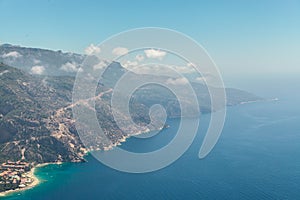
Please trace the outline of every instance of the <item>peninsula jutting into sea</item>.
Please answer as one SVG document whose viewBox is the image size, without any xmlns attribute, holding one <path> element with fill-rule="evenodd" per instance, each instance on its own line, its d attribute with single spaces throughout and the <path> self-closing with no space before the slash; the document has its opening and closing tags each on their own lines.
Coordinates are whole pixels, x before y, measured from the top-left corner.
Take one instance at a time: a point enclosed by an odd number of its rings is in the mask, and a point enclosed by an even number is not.
<svg viewBox="0 0 300 200">
<path fill-rule="evenodd" d="M 120 130 L 113 120 L 110 105 L 110 100 L 114 84 L 128 70 L 117 62 L 112 62 L 106 70 L 98 86 L 96 96 L 99 100 L 96 104 L 96 112 L 102 127 L 110 141 L 106 142 L 100 138 L 91 138 L 90 145 L 83 145 L 77 133 L 72 116 L 72 106 L 76 106 L 72 100 L 72 91 L 76 72 L 65 67 L 70 65 L 79 66 L 85 57 L 85 55 L 33 48 L 27 48 L 8 44 L 0 45 L 0 80 L 0 132 L 1 136 L 0 141 L 1 155 L 0 160 L 2 164 L 1 173 L 1 191 L 14 190 L 31 187 L 36 182 L 32 170 L 38 164 L 64 162 L 84 162 L 84 157 L 90 150 L 108 150 L 124 141 L 130 136 L 154 130 L 161 130 L 165 125 L 161 124 L 157 127 L 151 127 L 143 130 L 128 126 L 129 134 Z M 175 118 L 180 116 L 180 108 L 175 96 L 164 88 L 147 86 L 137 91 L 133 101 L 132 117 L 139 124 L 144 125 L 149 123 L 148 109 L 157 102 L 165 106 L 169 118 Z M 227 105 L 232 106 L 248 102 L 262 100 L 262 98 L 244 91 L 230 88 L 226 89 L 227 95 Z M 202 83 L 196 81 L 191 83 L 197 92 L 197 96 L 202 103 L 200 107 L 203 113 L 211 113 L 208 97 L 208 91 Z M 47 66 L 41 74 L 36 67 L 31 67 L 37 63 L 42 66 Z M 142 78 L 144 74 L 137 74 L 131 73 L 137 78 Z M 194 112 L 190 112 L 190 116 L 195 116 Z M 147 100 L 143 97 L 147 95 Z M 16 53 L 19 57 L 15 58 Z"/>
<path fill-rule="evenodd" d="M 0 0 L 0 200 L 253 200 L 300 200 L 300 55 L 300 0 L 248 1 L 232 0 L 204 1 L 165 0 L 161 1 L 123 0 L 96 1 L 38 0 Z"/>
</svg>

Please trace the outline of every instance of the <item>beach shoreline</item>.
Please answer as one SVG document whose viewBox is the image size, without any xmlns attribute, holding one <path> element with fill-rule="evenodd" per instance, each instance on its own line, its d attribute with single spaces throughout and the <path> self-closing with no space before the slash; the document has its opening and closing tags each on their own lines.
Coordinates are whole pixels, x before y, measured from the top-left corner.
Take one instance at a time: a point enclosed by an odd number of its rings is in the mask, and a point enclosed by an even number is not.
<svg viewBox="0 0 300 200">
<path fill-rule="evenodd" d="M 35 174 L 37 168 L 45 167 L 46 166 L 50 164 L 61 164 L 59 163 L 41 163 L 43 164 L 38 164 L 31 169 L 26 175 L 30 177 L 32 180 L 32 182 L 30 184 L 23 188 L 19 188 L 14 190 L 9 190 L 1 192 L 0 193 L 0 198 L 5 197 L 12 194 L 26 191 L 31 189 L 35 187 L 41 183 L 41 182 Z"/>
<path fill-rule="evenodd" d="M 34 188 L 41 183 L 41 182 L 35 174 L 36 169 L 39 168 L 44 167 L 51 164 L 55 164 L 60 165 L 58 164 L 63 164 L 63 162 L 54 162 L 52 163 L 43 163 L 35 165 L 27 174 L 33 181 L 30 184 L 23 188 L 19 188 L 14 190 L 9 190 L 1 192 L 0 193 L 0 199 L 9 195 L 15 194 L 17 193 L 26 191 L 31 189 Z M 144 131 L 139 131 L 136 133 L 126 136 L 125 136 L 117 142 L 108 146 L 109 147 L 104 148 L 104 151 L 108 151 L 114 148 L 115 147 L 121 145 L 124 141 L 125 143 L 127 139 L 133 136 L 141 135 L 142 134 L 151 132 L 151 130 L 148 130 Z M 94 151 L 90 150 L 87 152 L 86 152 L 85 156 Z M 158 130 L 165 128 L 163 127 Z"/>
</svg>

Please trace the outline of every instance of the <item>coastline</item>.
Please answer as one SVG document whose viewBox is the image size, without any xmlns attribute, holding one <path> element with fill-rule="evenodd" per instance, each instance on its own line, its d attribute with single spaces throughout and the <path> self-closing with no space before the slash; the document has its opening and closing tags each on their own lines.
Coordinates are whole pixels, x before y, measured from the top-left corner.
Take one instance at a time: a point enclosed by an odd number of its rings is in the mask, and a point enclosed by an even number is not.
<svg viewBox="0 0 300 200">
<path fill-rule="evenodd" d="M 266 102 L 275 101 L 279 101 L 279 98 L 274 98 L 270 99 L 266 99 L 258 100 L 250 101 L 240 102 L 239 105 L 250 104 L 251 103 Z"/>
<path fill-rule="evenodd" d="M 27 174 L 33 181 L 30 184 L 23 188 L 19 188 L 14 190 L 9 190 L 1 192 L 0 193 L 0 199 L 8 196 L 9 195 L 15 194 L 17 193 L 26 191 L 31 189 L 35 187 L 41 183 L 41 182 L 35 174 L 35 170 L 38 168 L 44 167 L 51 164 L 55 164 L 59 165 L 64 163 L 62 162 L 55 162 L 51 163 L 51 162 L 49 163 L 41 163 L 34 166 Z M 139 131 L 130 135 L 125 136 L 119 140 L 119 141 L 104 148 L 103 150 L 106 151 L 112 150 L 114 147 L 122 145 L 123 142 L 126 142 L 126 139 L 130 138 L 130 137 L 142 134 L 151 132 L 151 130 L 150 130 L 143 131 Z M 90 150 L 86 152 L 85 156 L 94 151 L 92 150 Z M 162 129 L 164 128 L 160 128 L 160 130 Z"/>
<path fill-rule="evenodd" d="M 40 184 L 41 182 L 35 174 L 35 170 L 38 168 L 44 167 L 51 164 L 55 164 L 59 165 L 64 163 L 62 162 L 51 162 L 49 163 L 43 163 L 35 165 L 27 174 L 32 180 L 32 182 L 30 184 L 23 188 L 19 188 L 14 190 L 9 190 L 1 192 L 0 193 L 0 199 L 9 195 L 10 195 L 32 189 L 33 188 Z M 149 133 L 153 130 L 147 129 L 149 130 L 138 131 L 134 133 L 124 136 L 118 141 L 115 143 L 113 143 L 105 147 L 104 147 L 103 151 L 108 151 L 113 149 L 114 147 L 122 145 L 122 143 L 126 142 L 127 139 L 131 137 L 143 134 Z M 239 105 L 254 103 L 260 102 L 271 101 L 277 101 L 280 99 L 276 98 L 271 98 L 273 99 L 267 99 L 251 101 L 241 102 L 240 101 Z M 93 152 L 95 150 L 89 150 L 85 153 L 84 157 L 85 156 Z M 166 127 L 162 127 L 157 130 L 161 130 L 167 128 L 168 128 L 168 126 Z M 99 151 L 99 149 L 96 149 L 96 151 Z"/>
<path fill-rule="evenodd" d="M 46 166 L 50 164 L 61 164 L 59 163 L 41 163 L 43 164 L 38 164 L 31 169 L 27 174 L 32 180 L 32 182 L 30 184 L 23 188 L 19 188 L 14 190 L 9 190 L 1 192 L 0 193 L 0 198 L 5 197 L 12 194 L 16 193 L 21 192 L 32 189 L 33 188 L 40 184 L 41 182 L 35 174 L 36 169 L 42 167 Z"/>
<path fill-rule="evenodd" d="M 126 140 L 132 137 L 144 134 L 151 133 L 153 131 L 159 130 L 160 131 L 166 128 L 168 128 L 168 126 L 166 127 L 161 127 L 155 130 L 151 130 L 149 129 L 141 131 L 138 131 L 134 133 L 124 136 L 118 141 L 115 143 L 113 143 L 103 148 L 103 151 L 109 151 L 113 149 L 115 147 L 123 145 L 121 144 L 127 141 Z M 87 154 L 91 152 L 93 152 L 94 150 L 89 150 L 87 153 Z M 100 149 L 96 149 L 95 151 L 97 151 L 101 150 Z"/>
</svg>

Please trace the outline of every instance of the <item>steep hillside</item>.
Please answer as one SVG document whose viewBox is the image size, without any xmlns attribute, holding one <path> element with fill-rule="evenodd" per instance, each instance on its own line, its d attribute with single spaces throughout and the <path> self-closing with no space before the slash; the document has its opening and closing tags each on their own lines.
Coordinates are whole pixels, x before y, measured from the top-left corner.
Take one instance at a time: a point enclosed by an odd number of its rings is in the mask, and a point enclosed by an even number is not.
<svg viewBox="0 0 300 200">
<path fill-rule="evenodd" d="M 149 114 L 149 108 L 155 104 L 160 104 L 165 107 L 169 118 L 175 117 L 179 117 L 181 114 L 179 103 L 174 94 L 165 88 L 151 85 L 140 88 L 134 94 L 130 101 L 130 110 L 132 119 L 137 123 L 145 127 L 143 130 L 139 130 L 130 124 L 126 127 L 128 132 L 120 130 L 113 118 L 111 104 L 111 96 L 115 82 L 127 71 L 119 63 L 113 62 L 107 69 L 103 75 L 98 85 L 95 108 L 91 108 L 89 100 L 85 100 L 84 105 L 87 109 L 95 109 L 100 124 L 109 140 L 102 136 L 96 136 L 91 132 L 84 136 L 88 138 L 84 146 L 81 141 L 75 127 L 75 121 L 72 115 L 72 107 L 78 106 L 77 102 L 72 102 L 72 91 L 75 78 L 71 76 L 52 76 L 34 75 L 28 72 L 0 63 L 0 161 L 11 160 L 18 160 L 22 159 L 27 161 L 41 163 L 47 162 L 64 161 L 78 162 L 83 160 L 83 156 L 88 150 L 103 149 L 108 149 L 117 144 L 126 137 L 139 132 L 163 128 L 163 124 L 160 124 L 156 127 L 146 127 L 150 121 Z M 261 98 L 246 92 L 234 89 L 226 89 L 227 97 L 227 105 L 231 106 L 239 104 L 243 102 L 261 100 Z M 206 113 L 212 111 L 208 92 L 206 86 L 199 83 L 191 83 L 197 95 L 200 105 L 201 112 Z M 128 117 L 118 111 L 124 123 L 128 123 Z M 132 73 L 132 78 L 137 79 L 146 78 L 145 76 Z M 197 113 L 190 109 L 190 116 L 197 116 Z M 213 88 L 217 91 L 221 88 Z"/>
</svg>

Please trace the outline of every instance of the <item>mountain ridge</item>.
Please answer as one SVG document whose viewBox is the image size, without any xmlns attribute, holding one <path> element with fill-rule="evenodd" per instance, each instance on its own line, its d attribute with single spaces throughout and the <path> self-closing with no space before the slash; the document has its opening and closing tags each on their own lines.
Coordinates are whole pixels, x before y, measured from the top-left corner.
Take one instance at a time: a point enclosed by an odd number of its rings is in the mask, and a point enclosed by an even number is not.
<svg viewBox="0 0 300 200">
<path fill-rule="evenodd" d="M 56 162 L 82 162 L 86 153 L 91 150 L 102 150 L 109 149 L 118 144 L 126 138 L 138 133 L 163 128 L 163 123 L 156 127 L 148 127 L 147 125 L 150 121 L 149 110 L 153 104 L 161 104 L 166 110 L 169 118 L 181 116 L 179 103 L 175 96 L 165 88 L 150 86 L 142 87 L 135 92 L 130 102 L 130 110 L 133 121 L 146 128 L 139 130 L 129 125 L 128 132 L 124 132 L 119 128 L 114 120 L 110 101 L 115 82 L 127 71 L 119 62 L 112 62 L 103 74 L 97 87 L 97 98 L 95 109 L 100 124 L 104 131 L 107 138 L 99 137 L 95 138 L 92 132 L 86 136 L 91 138 L 83 145 L 76 129 L 72 111 L 72 94 L 75 78 L 75 71 L 61 74 L 61 66 L 72 61 L 72 54 L 55 51 L 6 45 L 0 45 L 0 57 L 2 61 L 0 65 L 0 96 L 0 161 L 13 160 L 24 160 L 37 163 Z M 227 106 L 233 106 L 248 101 L 261 100 L 261 98 L 241 90 L 226 88 L 227 98 Z M 196 91 L 202 114 L 212 112 L 207 88 L 203 85 L 198 83 L 191 83 L 192 87 Z M 39 58 L 41 66 L 44 63 L 48 70 L 41 74 L 33 74 L 31 65 L 34 60 Z M 55 64 L 51 63 L 53 58 L 42 59 L 48 54 L 62 58 Z M 143 75 L 131 73 L 133 79 L 144 78 Z M 16 68 L 3 63 L 4 61 L 17 64 Z M 123 121 L 127 123 L 128 116 L 120 113 Z M 83 55 L 74 55 L 78 60 L 83 59 Z M 199 114 L 191 111 L 190 115 L 195 117 Z M 30 53 L 23 52 L 29 49 Z M 32 56 L 25 57 L 28 53 Z M 10 54 L 6 60 L 6 54 Z M 10 53 L 15 51 L 19 53 Z M 222 88 L 213 88 L 217 90 Z M 17 58 L 9 58 L 12 56 Z"/>
</svg>

